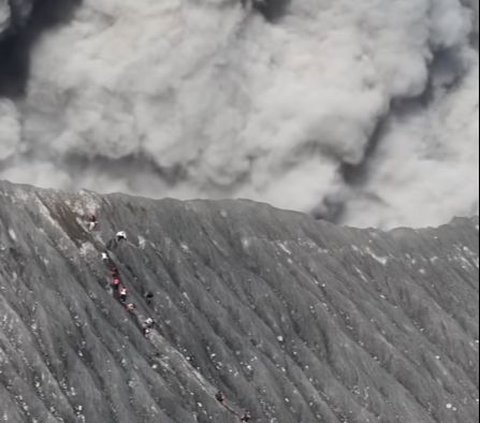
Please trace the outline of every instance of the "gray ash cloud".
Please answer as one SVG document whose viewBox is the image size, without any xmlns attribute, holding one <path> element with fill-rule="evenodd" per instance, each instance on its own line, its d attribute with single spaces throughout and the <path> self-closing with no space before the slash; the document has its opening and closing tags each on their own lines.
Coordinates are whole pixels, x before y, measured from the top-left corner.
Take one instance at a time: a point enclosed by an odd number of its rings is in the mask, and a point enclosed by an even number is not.
<svg viewBox="0 0 480 423">
<path fill-rule="evenodd" d="M 72 15 L 73 10 L 80 4 L 82 0 L 5 0 L 4 4 L 0 6 L 3 10 L 3 14 L 8 17 L 0 34 L 0 96 L 17 97 L 24 95 L 29 74 L 31 50 L 34 46 L 36 40 L 44 31 L 68 20 Z"/>
<path fill-rule="evenodd" d="M 280 207 L 312 212 L 315 216 L 360 226 L 428 225 L 447 221 L 454 215 L 467 215 L 478 211 L 478 182 L 478 166 L 478 3 L 458 0 L 426 1 L 409 0 L 401 5 L 387 0 L 376 0 L 371 4 L 359 2 L 345 9 L 340 2 L 320 4 L 315 1 L 242 1 L 220 0 L 207 4 L 190 0 L 140 4 L 129 1 L 53 1 L 11 2 L 12 24 L 0 43 L 0 90 L 6 97 L 0 98 L 0 178 L 66 189 L 94 188 L 103 192 L 122 191 L 158 197 L 201 198 L 245 197 L 268 202 Z M 10 16 L 10 6 L 4 4 L 0 16 Z"/>
</svg>

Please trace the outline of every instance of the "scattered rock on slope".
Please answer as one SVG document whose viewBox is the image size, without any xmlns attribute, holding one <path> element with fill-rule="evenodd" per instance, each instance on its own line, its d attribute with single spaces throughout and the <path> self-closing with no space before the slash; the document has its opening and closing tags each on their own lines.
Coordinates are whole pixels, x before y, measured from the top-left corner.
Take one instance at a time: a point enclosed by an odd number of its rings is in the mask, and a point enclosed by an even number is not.
<svg viewBox="0 0 480 423">
<path fill-rule="evenodd" d="M 230 408 L 237 414 L 250 409 L 254 422 L 303 423 L 326 422 L 478 422 L 478 218 L 456 219 L 446 226 L 421 230 L 399 229 L 388 232 L 337 227 L 302 215 L 247 201 L 157 201 L 120 195 L 69 194 L 0 182 L 0 421 L 23 422 L 236 422 L 240 419 L 214 399 L 218 390 L 224 391 Z M 136 307 L 134 316 L 112 297 L 109 273 L 101 257 L 106 244 L 118 230 L 125 230 L 129 237 L 109 252 Z M 138 319 L 152 317 L 157 323 L 148 338 L 143 335 Z M 86 215 L 95 211 L 99 226 L 91 233 L 85 224 Z"/>
</svg>

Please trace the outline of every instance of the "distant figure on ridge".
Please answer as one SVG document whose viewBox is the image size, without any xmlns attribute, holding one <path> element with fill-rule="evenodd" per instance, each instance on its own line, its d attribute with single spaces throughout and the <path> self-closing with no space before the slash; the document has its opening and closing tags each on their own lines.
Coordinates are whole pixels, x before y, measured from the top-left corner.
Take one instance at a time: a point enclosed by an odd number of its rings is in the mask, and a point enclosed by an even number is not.
<svg viewBox="0 0 480 423">
<path fill-rule="evenodd" d="M 127 236 L 125 231 L 120 231 L 116 233 L 115 237 L 117 242 L 120 242 L 122 240 L 127 240 Z"/>
<path fill-rule="evenodd" d="M 114 264 L 110 270 L 112 277 L 113 278 L 118 278 L 120 277 L 118 268 L 117 268 Z"/>
<path fill-rule="evenodd" d="M 224 404 L 226 397 L 225 399 L 225 395 L 222 391 L 218 391 L 215 396 L 216 400 L 222 404 Z"/>
<path fill-rule="evenodd" d="M 151 291 L 147 291 L 144 295 L 146 303 L 148 304 L 146 305 L 150 305 L 152 302 L 152 298 L 153 300 L 154 295 Z"/>
<path fill-rule="evenodd" d="M 110 239 L 107 244 L 107 249 L 110 250 L 113 248 L 117 247 L 117 246 L 121 241 L 125 241 L 127 240 L 127 236 L 125 231 L 120 231 L 116 233 L 114 238 Z"/>
<path fill-rule="evenodd" d="M 98 222 L 97 218 L 95 214 L 90 214 L 88 217 L 87 222 L 88 220 L 88 230 L 91 232 L 97 228 Z"/>
<path fill-rule="evenodd" d="M 246 411 L 242 417 L 241 420 L 243 422 L 247 422 L 251 421 L 252 417 L 250 412 L 248 411 Z"/>
</svg>

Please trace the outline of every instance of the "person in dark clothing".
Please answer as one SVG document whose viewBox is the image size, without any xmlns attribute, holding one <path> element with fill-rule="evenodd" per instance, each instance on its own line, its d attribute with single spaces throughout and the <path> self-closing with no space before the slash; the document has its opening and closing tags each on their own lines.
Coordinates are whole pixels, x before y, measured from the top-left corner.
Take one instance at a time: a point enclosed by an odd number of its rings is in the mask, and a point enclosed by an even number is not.
<svg viewBox="0 0 480 423">
<path fill-rule="evenodd" d="M 218 391 L 215 396 L 216 400 L 223 404 L 224 404 L 226 397 L 225 399 L 225 395 L 222 391 Z"/>
<path fill-rule="evenodd" d="M 102 260 L 110 271 L 111 274 L 113 278 L 117 277 L 119 276 L 119 272 L 115 264 L 115 263 L 106 251 L 101 253 L 101 256 Z"/>
<path fill-rule="evenodd" d="M 114 237 L 109 240 L 106 245 L 107 250 L 112 250 L 116 249 L 120 242 L 123 241 L 127 241 L 127 236 L 125 231 L 120 231 L 116 233 Z"/>
<path fill-rule="evenodd" d="M 116 233 L 115 238 L 117 242 L 119 242 L 123 240 L 127 240 L 127 236 L 125 231 L 120 231 Z"/>
<path fill-rule="evenodd" d="M 240 420 L 243 422 L 248 422 L 252 420 L 252 417 L 250 412 L 248 411 L 246 411 Z"/>
<path fill-rule="evenodd" d="M 147 305 L 150 305 L 152 302 L 154 295 L 151 291 L 147 291 L 144 295 Z"/>
</svg>

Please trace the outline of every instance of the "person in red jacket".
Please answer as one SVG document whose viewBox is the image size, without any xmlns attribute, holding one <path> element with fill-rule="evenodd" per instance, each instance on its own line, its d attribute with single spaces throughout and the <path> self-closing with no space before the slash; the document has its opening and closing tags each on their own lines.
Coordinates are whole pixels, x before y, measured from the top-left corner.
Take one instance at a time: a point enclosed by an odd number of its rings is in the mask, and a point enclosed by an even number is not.
<svg viewBox="0 0 480 423">
<path fill-rule="evenodd" d="M 112 282 L 112 286 L 115 291 L 118 291 L 121 285 L 121 281 L 119 277 L 120 276 L 115 276 Z"/>
</svg>

